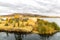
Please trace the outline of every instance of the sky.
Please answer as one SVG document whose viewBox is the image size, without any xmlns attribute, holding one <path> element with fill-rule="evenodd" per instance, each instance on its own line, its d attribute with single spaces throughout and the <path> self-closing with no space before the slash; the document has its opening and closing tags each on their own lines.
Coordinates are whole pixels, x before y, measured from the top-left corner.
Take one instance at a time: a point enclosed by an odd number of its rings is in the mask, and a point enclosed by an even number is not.
<svg viewBox="0 0 60 40">
<path fill-rule="evenodd" d="M 60 16 L 60 0 L 0 0 L 0 15 L 6 15 L 14 13 L 28 13 L 41 15 L 52 16 Z"/>
</svg>

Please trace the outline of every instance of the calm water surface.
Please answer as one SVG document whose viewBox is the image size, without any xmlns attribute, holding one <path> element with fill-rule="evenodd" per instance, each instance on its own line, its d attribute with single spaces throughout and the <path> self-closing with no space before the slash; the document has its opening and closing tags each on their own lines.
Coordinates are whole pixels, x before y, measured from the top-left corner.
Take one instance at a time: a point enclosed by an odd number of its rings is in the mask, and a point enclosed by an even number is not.
<svg viewBox="0 0 60 40">
<path fill-rule="evenodd" d="M 0 32 L 0 40 L 60 40 L 60 32 L 57 33 L 53 35 L 48 37 L 46 36 L 41 36 L 37 34 L 20 34 L 8 33 L 8 34 L 5 32 Z"/>
</svg>

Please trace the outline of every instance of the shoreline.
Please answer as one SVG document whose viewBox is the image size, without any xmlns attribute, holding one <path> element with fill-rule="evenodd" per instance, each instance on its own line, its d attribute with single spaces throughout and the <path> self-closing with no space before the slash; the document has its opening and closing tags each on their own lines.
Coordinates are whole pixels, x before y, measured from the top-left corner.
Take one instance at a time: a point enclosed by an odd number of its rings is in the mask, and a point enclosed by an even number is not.
<svg viewBox="0 0 60 40">
<path fill-rule="evenodd" d="M 57 31 L 51 34 L 41 34 L 37 33 L 27 32 L 22 32 L 14 31 L 10 31 L 0 30 L 0 32 L 12 33 L 19 34 L 37 34 L 41 36 L 51 36 L 59 32 L 60 32 L 60 31 Z"/>
</svg>

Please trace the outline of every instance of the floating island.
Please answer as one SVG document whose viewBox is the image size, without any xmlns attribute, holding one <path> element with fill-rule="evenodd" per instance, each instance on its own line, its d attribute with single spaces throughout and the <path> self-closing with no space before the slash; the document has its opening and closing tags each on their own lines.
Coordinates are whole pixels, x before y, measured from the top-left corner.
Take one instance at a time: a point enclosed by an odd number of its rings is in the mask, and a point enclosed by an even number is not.
<svg viewBox="0 0 60 40">
<path fill-rule="evenodd" d="M 4 15 L 0 16 L 0 31 L 8 32 L 12 32 L 23 33 L 30 33 L 43 34 L 48 34 L 46 35 L 51 34 L 52 34 L 60 31 L 60 27 L 54 22 L 50 22 L 46 20 L 41 19 L 39 19 L 43 17 L 43 18 L 48 16 L 44 16 L 34 15 L 26 14 L 28 15 L 24 14 L 20 14 L 16 13 L 14 14 L 8 15 Z"/>
</svg>

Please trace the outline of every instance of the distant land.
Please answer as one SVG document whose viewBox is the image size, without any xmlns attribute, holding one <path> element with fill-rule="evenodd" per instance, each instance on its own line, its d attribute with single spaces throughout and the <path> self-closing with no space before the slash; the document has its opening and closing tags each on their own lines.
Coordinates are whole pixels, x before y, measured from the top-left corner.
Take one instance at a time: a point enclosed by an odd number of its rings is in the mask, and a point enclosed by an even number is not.
<svg viewBox="0 0 60 40">
<path fill-rule="evenodd" d="M 14 14 L 4 15 L 0 15 L 1 16 L 14 16 L 12 15 L 17 14 L 27 16 L 39 17 L 46 18 L 60 18 L 60 16 L 50 16 L 40 15 L 36 14 L 26 13 L 12 13 Z"/>
</svg>

